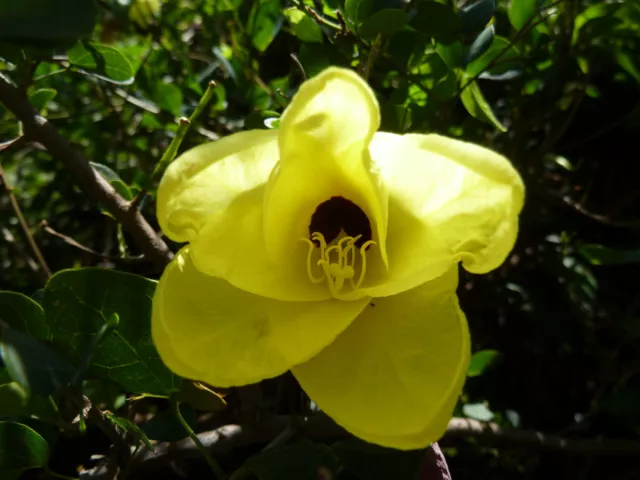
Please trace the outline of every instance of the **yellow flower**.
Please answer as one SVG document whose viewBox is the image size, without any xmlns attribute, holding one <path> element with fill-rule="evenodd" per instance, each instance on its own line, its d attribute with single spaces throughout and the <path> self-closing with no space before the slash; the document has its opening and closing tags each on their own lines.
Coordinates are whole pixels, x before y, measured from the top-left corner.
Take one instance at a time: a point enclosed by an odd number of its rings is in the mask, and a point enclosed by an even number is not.
<svg viewBox="0 0 640 480">
<path fill-rule="evenodd" d="M 311 399 L 340 425 L 366 441 L 402 449 L 425 447 L 443 434 L 464 382 L 470 354 L 468 327 L 456 297 L 458 261 L 471 273 L 485 273 L 501 265 L 514 244 L 524 191 L 520 177 L 505 157 L 476 145 L 436 135 L 377 133 L 381 117 L 374 93 L 360 77 L 348 70 L 331 67 L 303 84 L 282 117 L 279 130 L 245 131 L 189 150 L 168 167 L 158 190 L 158 220 L 165 234 L 176 242 L 188 242 L 164 272 L 153 300 L 152 335 L 164 362 L 178 374 L 222 387 L 253 383 L 291 370 Z"/>
</svg>

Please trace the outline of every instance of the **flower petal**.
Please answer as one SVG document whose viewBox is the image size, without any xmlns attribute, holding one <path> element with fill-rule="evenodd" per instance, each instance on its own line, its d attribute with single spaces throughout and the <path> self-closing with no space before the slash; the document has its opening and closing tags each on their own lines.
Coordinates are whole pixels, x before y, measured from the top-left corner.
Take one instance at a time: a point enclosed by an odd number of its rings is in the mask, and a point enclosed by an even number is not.
<svg viewBox="0 0 640 480">
<path fill-rule="evenodd" d="M 465 269 L 473 273 L 485 273 L 499 266 L 513 247 L 518 229 L 518 217 L 524 202 L 524 188 L 521 178 L 507 159 L 493 151 L 477 145 L 436 135 L 400 135 L 377 133 L 370 146 L 371 155 L 389 192 L 389 220 L 387 240 L 387 251 L 390 259 L 387 279 L 381 285 L 366 290 L 373 296 L 394 294 L 434 278 L 450 267 L 451 262 L 461 260 Z"/>
<path fill-rule="evenodd" d="M 222 278 L 237 288 L 258 295 L 279 300 L 298 301 L 316 301 L 330 298 L 330 293 L 325 284 L 315 284 L 310 281 L 306 272 L 306 256 L 309 248 L 301 241 L 294 242 L 290 245 L 289 256 L 285 261 L 273 261 L 266 252 L 264 233 L 264 187 L 259 187 L 236 198 L 229 206 L 224 215 L 204 225 L 197 236 L 191 243 L 191 256 L 198 269 L 205 274 Z"/>
<path fill-rule="evenodd" d="M 224 278 L 237 287 L 253 293 L 279 299 L 302 300 L 320 300 L 330 296 L 324 285 L 314 285 L 307 279 L 304 261 L 308 248 L 300 242 L 291 246 L 291 251 L 304 259 L 297 266 L 286 262 L 274 263 L 269 259 L 265 250 L 263 212 L 265 184 L 278 159 L 277 132 L 257 130 L 238 133 L 187 151 L 169 166 L 158 188 L 158 219 L 163 231 L 175 241 L 191 241 L 194 260 L 199 269 L 206 274 Z"/>
<path fill-rule="evenodd" d="M 346 429 L 368 441 L 391 447 L 403 449 L 421 448 L 438 439 L 443 433 L 450 418 L 465 379 L 470 353 L 468 328 L 455 294 L 457 266 L 438 279 L 394 296 L 373 299 L 371 304 L 335 341 L 306 363 L 296 366 L 292 370 L 302 387 L 320 408 Z"/>
<path fill-rule="evenodd" d="M 266 130 L 254 130 L 234 134 L 213 142 L 207 143 L 187 151 L 170 164 L 163 176 L 158 189 L 157 210 L 158 221 L 164 233 L 174 241 L 185 242 L 193 240 L 202 227 L 209 222 L 215 222 L 225 218 L 228 206 L 241 195 L 265 184 L 278 159 L 277 132 Z"/>
<path fill-rule="evenodd" d="M 373 92 L 363 79 L 351 70 L 332 67 L 304 83 L 282 116 L 279 141 L 280 162 L 269 184 L 265 206 L 265 235 L 267 250 L 274 259 L 285 262 L 290 256 L 290 244 L 308 236 L 311 217 L 319 205 L 333 197 L 342 197 L 356 204 L 368 217 L 379 251 L 384 259 L 387 213 L 386 195 L 371 168 L 371 159 L 368 152 L 368 145 L 380 123 L 379 107 Z"/>
<path fill-rule="evenodd" d="M 335 339 L 366 306 L 369 299 L 347 302 L 335 300 L 316 302 L 285 302 L 257 296 L 238 289 L 221 279 L 203 274 L 193 265 L 187 246 L 179 252 L 163 273 L 153 298 L 152 323 L 153 339 L 164 362 L 176 373 L 220 387 L 252 383 L 281 374 L 296 364 L 305 361 Z"/>
</svg>

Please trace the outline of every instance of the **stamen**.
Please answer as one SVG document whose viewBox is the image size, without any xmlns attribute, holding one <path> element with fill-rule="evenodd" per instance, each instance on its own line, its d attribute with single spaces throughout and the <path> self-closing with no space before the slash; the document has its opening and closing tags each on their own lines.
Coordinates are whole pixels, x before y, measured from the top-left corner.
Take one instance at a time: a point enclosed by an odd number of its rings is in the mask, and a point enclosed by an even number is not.
<svg viewBox="0 0 640 480">
<path fill-rule="evenodd" d="M 306 238 L 302 238 L 299 240 L 305 241 L 309 246 L 309 250 L 307 256 L 306 264 L 307 272 L 309 278 L 314 284 L 321 283 L 324 279 L 324 277 L 317 278 L 313 274 L 311 270 L 311 259 L 312 255 L 315 250 L 316 246 L 314 245 L 312 241 Z"/>
<path fill-rule="evenodd" d="M 311 236 L 311 240 L 302 238 L 309 246 L 306 264 L 308 277 L 314 283 L 319 283 L 326 279 L 331 295 L 335 298 L 346 298 L 341 292 L 347 279 L 352 290 L 359 289 L 364 280 L 366 272 L 366 248 L 377 243 L 371 240 L 367 241 L 359 248 L 361 261 L 361 267 L 357 281 L 353 281 L 356 275 L 356 244 L 363 235 L 354 237 L 346 236 L 340 239 L 336 244 L 328 246 L 322 234 L 315 231 Z M 324 275 L 316 278 L 312 270 L 312 256 L 319 249 L 316 265 L 321 268 Z"/>
<path fill-rule="evenodd" d="M 370 245 L 374 245 L 377 243 L 371 239 L 363 244 L 360 248 L 360 252 L 362 261 L 362 265 L 359 279 L 355 286 L 351 285 L 354 289 L 358 289 L 363 283 L 366 271 L 366 250 Z"/>
</svg>

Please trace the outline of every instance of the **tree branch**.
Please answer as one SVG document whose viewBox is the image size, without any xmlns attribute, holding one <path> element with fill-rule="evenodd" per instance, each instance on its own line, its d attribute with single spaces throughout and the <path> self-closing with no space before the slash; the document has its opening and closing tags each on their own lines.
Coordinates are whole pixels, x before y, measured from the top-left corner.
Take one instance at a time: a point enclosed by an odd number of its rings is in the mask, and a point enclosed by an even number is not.
<svg viewBox="0 0 640 480">
<path fill-rule="evenodd" d="M 498 446 L 502 445 L 511 446 L 523 446 L 543 450 L 552 450 L 567 453 L 578 453 L 592 456 L 596 455 L 611 456 L 640 456 L 640 441 L 592 438 L 583 439 L 579 438 L 566 438 L 531 430 L 505 429 L 493 422 L 482 422 L 467 418 L 454 417 L 450 421 L 443 439 L 468 438 L 480 439 L 483 445 Z"/>
<path fill-rule="evenodd" d="M 4 175 L 4 171 L 1 164 L 0 167 L 0 187 L 3 187 L 7 194 L 15 214 L 18 219 L 24 234 L 31 248 L 34 255 L 37 259 L 46 281 L 52 274 L 50 269 L 43 255 L 34 238 L 23 214 L 12 187 L 8 182 Z"/>
<path fill-rule="evenodd" d="M 125 264 L 138 263 L 144 260 L 144 255 L 136 256 L 122 257 L 103 254 L 81 244 L 72 238 L 53 229 L 46 220 L 42 220 L 40 225 L 46 233 L 62 240 L 67 244 L 92 255 L 115 263 Z"/>
<path fill-rule="evenodd" d="M 446 432 L 440 442 L 446 443 L 454 439 L 471 438 L 480 440 L 482 445 L 487 446 L 524 447 L 541 450 L 551 450 L 564 453 L 576 453 L 592 456 L 596 455 L 611 456 L 640 456 L 640 442 L 631 440 L 566 438 L 534 431 L 515 429 L 504 429 L 495 423 L 478 421 L 473 419 L 454 417 L 450 421 Z M 225 454 L 237 448 L 253 444 L 268 443 L 286 429 L 291 421 L 289 415 L 276 415 L 265 418 L 256 424 L 229 424 L 197 435 L 202 444 L 211 454 L 218 455 Z M 161 468 L 172 462 L 198 459 L 200 454 L 189 437 L 179 442 L 157 444 L 152 451 L 145 447 L 141 448 L 132 460 L 130 471 L 145 470 Z M 299 419 L 296 436 L 324 441 L 348 437 L 348 433 L 323 414 L 316 414 L 309 417 Z"/>
<path fill-rule="evenodd" d="M 70 144 L 65 138 L 61 136 L 53 126 L 32 107 L 25 96 L 5 78 L 0 75 L 0 102 L 22 122 L 25 134 L 31 139 L 41 144 L 59 161 L 63 164 L 83 191 L 91 198 L 105 207 L 124 228 L 129 232 L 140 249 L 148 260 L 159 266 L 164 266 L 170 261 L 173 255 L 165 243 L 137 210 L 131 210 L 127 201 L 118 194 L 106 179 L 93 170 L 87 159 Z"/>
</svg>

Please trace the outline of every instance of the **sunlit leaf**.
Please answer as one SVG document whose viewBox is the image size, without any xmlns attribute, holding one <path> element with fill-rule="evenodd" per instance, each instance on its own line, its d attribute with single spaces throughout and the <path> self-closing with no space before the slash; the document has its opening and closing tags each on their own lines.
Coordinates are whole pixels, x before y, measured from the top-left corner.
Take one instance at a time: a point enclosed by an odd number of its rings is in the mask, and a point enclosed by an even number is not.
<svg viewBox="0 0 640 480">
<path fill-rule="evenodd" d="M 91 166 L 111 184 L 114 188 L 125 200 L 130 201 L 133 199 L 133 195 L 128 185 L 122 180 L 120 176 L 109 167 L 105 165 L 93 162 L 90 162 Z"/>
<path fill-rule="evenodd" d="M 77 67 L 97 77 L 110 82 L 120 84 L 129 84 L 133 82 L 135 73 L 133 68 L 126 56 L 116 49 L 109 46 L 96 43 L 79 43 L 67 51 L 69 62 L 72 66 Z"/>
<path fill-rule="evenodd" d="M 499 356 L 499 352 L 495 350 L 482 350 L 477 352 L 472 356 L 467 372 L 467 377 L 473 377 L 481 375 L 485 372 L 490 365 L 494 363 Z"/>
<path fill-rule="evenodd" d="M 473 77 L 483 72 L 487 74 L 486 76 L 498 76 L 506 74 L 509 72 L 517 71 L 518 74 L 522 73 L 523 64 L 520 61 L 520 53 L 518 48 L 510 44 L 509 40 L 503 37 L 496 36 L 493 40 L 488 49 L 481 55 L 466 65 L 465 70 L 467 74 Z"/>
<path fill-rule="evenodd" d="M 476 403 L 474 404 L 469 404 L 463 405 L 462 410 L 465 416 L 476 420 L 483 421 L 490 421 L 494 418 L 494 413 L 483 403 Z"/>
<path fill-rule="evenodd" d="M 511 0 L 508 10 L 508 17 L 511 24 L 516 30 L 520 30 L 535 14 L 537 9 L 538 0 Z"/>
<path fill-rule="evenodd" d="M 461 42 L 452 42 L 454 43 L 446 44 L 440 43 L 436 44 L 436 51 L 449 68 L 454 69 L 462 66 L 464 62 L 464 48 Z"/>
<path fill-rule="evenodd" d="M 125 418 L 109 413 L 105 413 L 105 417 L 115 425 L 132 436 L 136 441 L 141 441 L 151 450 L 155 449 L 154 448 L 146 434 L 136 424 L 129 420 Z"/>
<path fill-rule="evenodd" d="M 503 124 L 498 120 L 489 104 L 482 93 L 476 81 L 471 81 L 470 77 L 466 75 L 462 75 L 460 85 L 464 89 L 461 94 L 461 99 L 465 107 L 469 113 L 473 117 L 491 124 L 503 132 L 507 131 Z"/>
<path fill-rule="evenodd" d="M 477 59 L 489 49 L 492 44 L 494 40 L 495 34 L 495 29 L 492 24 L 483 30 L 476 38 L 470 46 L 467 52 L 466 63 L 470 63 Z"/>
<path fill-rule="evenodd" d="M 175 116 L 180 116 L 183 102 L 183 97 L 181 89 L 173 83 L 158 83 L 154 90 L 153 101 L 161 108 L 169 112 Z"/>
<path fill-rule="evenodd" d="M 40 111 L 44 110 L 48 103 L 56 96 L 57 92 L 55 89 L 47 88 L 43 88 L 34 91 L 29 94 L 29 100 L 32 105 L 36 110 Z"/>
<path fill-rule="evenodd" d="M 292 7 L 285 10 L 284 13 L 291 26 L 294 35 L 304 42 L 316 42 L 321 43 L 323 39 L 323 34 L 318 24 L 307 14 L 295 7 Z"/>
<path fill-rule="evenodd" d="M 281 27 L 283 19 L 281 13 L 279 0 L 262 0 L 255 3 L 250 16 L 248 27 L 253 45 L 260 51 L 266 50 L 271 43 Z"/>
</svg>

